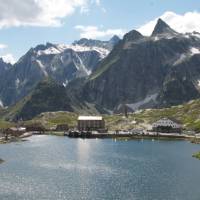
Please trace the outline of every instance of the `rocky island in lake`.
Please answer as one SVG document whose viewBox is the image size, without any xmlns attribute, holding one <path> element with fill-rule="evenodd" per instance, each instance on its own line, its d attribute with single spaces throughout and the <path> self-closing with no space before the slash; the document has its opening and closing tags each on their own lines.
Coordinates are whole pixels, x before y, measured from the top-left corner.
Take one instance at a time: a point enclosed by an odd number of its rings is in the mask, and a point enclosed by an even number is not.
<svg viewBox="0 0 200 200">
<path fill-rule="evenodd" d="M 5 160 L 0 159 L 0 163 L 1 165 L 4 161 Z"/>
</svg>

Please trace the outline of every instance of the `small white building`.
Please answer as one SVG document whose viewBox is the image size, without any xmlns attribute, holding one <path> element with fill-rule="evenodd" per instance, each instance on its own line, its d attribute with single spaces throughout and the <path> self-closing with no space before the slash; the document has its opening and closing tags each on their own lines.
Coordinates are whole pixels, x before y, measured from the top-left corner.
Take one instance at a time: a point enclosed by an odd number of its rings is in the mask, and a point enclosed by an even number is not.
<svg viewBox="0 0 200 200">
<path fill-rule="evenodd" d="M 105 122 L 102 116 L 79 116 L 78 119 L 78 130 L 84 131 L 95 130 L 105 129 Z"/>
<path fill-rule="evenodd" d="M 176 122 L 175 122 L 172 120 L 167 118 L 163 118 L 159 120 L 152 124 L 152 128 L 154 131 L 161 132 L 179 132 L 180 134 L 182 127 L 182 126 Z"/>
</svg>

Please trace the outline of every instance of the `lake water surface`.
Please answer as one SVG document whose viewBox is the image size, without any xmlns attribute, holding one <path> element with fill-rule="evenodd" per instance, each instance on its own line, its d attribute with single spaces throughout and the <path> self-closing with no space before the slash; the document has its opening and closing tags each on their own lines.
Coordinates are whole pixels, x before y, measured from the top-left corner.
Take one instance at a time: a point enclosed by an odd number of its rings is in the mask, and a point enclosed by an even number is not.
<svg viewBox="0 0 200 200">
<path fill-rule="evenodd" d="M 30 138 L 25 142 L 0 145 L 0 156 L 5 162 L 0 165 L 0 200 L 41 200 L 45 199 L 52 200 L 61 200 L 65 199 L 70 200 L 132 200 L 200 200 L 200 161 L 192 158 L 192 154 L 200 150 L 200 145 L 195 145 L 185 141 L 157 141 L 145 140 L 117 141 L 109 139 L 101 140 L 95 140 L 69 139 L 65 137 L 47 136 L 35 136 Z"/>
</svg>

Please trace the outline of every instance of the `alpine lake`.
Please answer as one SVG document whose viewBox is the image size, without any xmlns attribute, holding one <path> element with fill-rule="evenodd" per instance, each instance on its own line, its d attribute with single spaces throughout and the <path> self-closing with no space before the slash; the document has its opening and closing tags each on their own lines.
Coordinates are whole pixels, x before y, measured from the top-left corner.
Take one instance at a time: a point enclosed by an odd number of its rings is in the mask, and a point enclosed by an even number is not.
<svg viewBox="0 0 200 200">
<path fill-rule="evenodd" d="M 178 141 L 156 140 L 127 140 L 105 139 L 71 139 L 66 137 L 50 136 L 32 136 L 25 141 L 0 145 L 0 158 L 4 160 L 0 165 L 0 200 L 65 200 L 158 200 L 200 200 L 200 161 L 191 156 L 200 150 L 200 145 L 195 144 L 182 140 Z"/>
</svg>

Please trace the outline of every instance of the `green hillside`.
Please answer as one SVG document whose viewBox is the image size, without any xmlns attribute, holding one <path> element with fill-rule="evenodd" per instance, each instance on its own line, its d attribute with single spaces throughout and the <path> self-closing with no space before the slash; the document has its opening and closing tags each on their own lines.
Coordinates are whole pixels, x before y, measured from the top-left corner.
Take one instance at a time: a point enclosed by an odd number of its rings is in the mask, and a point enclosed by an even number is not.
<svg viewBox="0 0 200 200">
<path fill-rule="evenodd" d="M 200 100 L 195 100 L 182 105 L 169 108 L 159 109 L 149 109 L 138 112 L 133 114 L 129 114 L 129 115 L 128 119 L 124 118 L 124 116 L 122 115 L 104 115 L 107 127 L 111 130 L 121 129 L 142 128 L 150 128 L 150 125 L 155 121 L 161 118 L 166 117 L 173 118 L 179 121 L 183 124 L 185 129 L 189 130 L 193 130 L 199 132 L 200 130 Z M 78 115 L 77 114 L 65 112 L 56 112 L 51 115 L 48 113 L 44 113 L 44 114 L 37 117 L 35 119 L 43 121 L 49 126 L 53 125 L 57 123 L 67 123 L 71 126 L 77 125 L 76 124 L 77 117 Z M 136 121 L 136 124 L 133 122 Z"/>
<path fill-rule="evenodd" d="M 124 118 L 123 114 L 119 115 L 104 115 L 105 120 L 106 122 L 106 126 L 111 130 L 121 129 L 142 128 L 150 128 L 150 125 L 155 121 L 161 118 L 166 117 L 173 118 L 181 122 L 186 130 L 193 130 L 200 133 L 200 100 L 194 100 L 189 102 L 182 105 L 176 106 L 170 108 L 158 109 L 152 109 L 142 110 L 135 113 L 129 115 L 128 119 Z M 35 117 L 31 120 L 24 122 L 29 123 L 41 122 L 45 127 L 49 128 L 59 124 L 67 123 L 71 127 L 76 127 L 78 114 L 70 112 L 63 111 L 61 112 L 49 112 L 43 113 Z M 0 120 L 0 126 L 8 126 L 13 124 L 9 122 L 5 122 L 5 117 Z M 0 113 L 4 114 L 6 113 L 1 111 Z M 11 113 L 7 113 L 6 116 L 7 116 Z"/>
<path fill-rule="evenodd" d="M 52 111 L 50 112 L 61 110 L 69 111 L 73 111 L 70 100 L 67 95 L 67 93 L 64 87 L 58 84 L 54 81 L 51 79 L 45 79 L 36 86 L 32 93 L 17 103 L 16 105 L 12 106 L 3 113 L 5 113 L 4 118 L 7 119 L 17 120 L 21 119 L 25 120 L 29 120 L 43 112 Z"/>
</svg>

